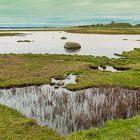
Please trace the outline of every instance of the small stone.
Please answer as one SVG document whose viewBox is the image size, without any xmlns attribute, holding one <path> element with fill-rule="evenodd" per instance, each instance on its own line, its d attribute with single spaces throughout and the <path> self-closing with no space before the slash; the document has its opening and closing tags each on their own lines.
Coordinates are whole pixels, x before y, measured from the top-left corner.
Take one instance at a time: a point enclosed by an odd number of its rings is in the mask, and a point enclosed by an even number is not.
<svg viewBox="0 0 140 140">
<path fill-rule="evenodd" d="M 66 40 L 68 38 L 64 37 L 61 37 L 62 40 Z"/>
<path fill-rule="evenodd" d="M 59 87 L 64 85 L 65 83 L 62 81 L 60 81 L 55 85 L 59 86 Z"/>
<path fill-rule="evenodd" d="M 57 86 L 54 87 L 55 89 L 59 89 L 59 87 Z"/>
<path fill-rule="evenodd" d="M 54 82 L 51 82 L 50 85 L 53 86 L 57 83 Z"/>
</svg>

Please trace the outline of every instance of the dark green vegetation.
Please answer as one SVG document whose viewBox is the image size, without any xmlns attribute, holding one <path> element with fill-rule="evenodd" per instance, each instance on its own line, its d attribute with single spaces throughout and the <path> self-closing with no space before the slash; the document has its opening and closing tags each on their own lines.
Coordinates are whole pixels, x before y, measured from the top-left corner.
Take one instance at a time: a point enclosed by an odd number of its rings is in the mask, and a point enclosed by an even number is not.
<svg viewBox="0 0 140 140">
<path fill-rule="evenodd" d="M 77 27 L 104 27 L 117 28 L 140 28 L 140 24 L 133 25 L 129 23 L 117 23 L 113 21 L 111 23 L 107 24 L 95 24 L 91 25 L 79 26 Z"/>
<path fill-rule="evenodd" d="M 27 54 L 18 55 L 12 54 L 6 55 L 0 55 L 0 88 L 6 88 L 16 86 L 21 86 L 34 85 L 45 84 L 50 82 L 50 78 L 53 77 L 61 78 L 70 73 L 78 74 L 78 85 L 67 85 L 66 87 L 73 90 L 92 87 L 97 86 L 119 86 L 131 88 L 140 88 L 140 49 L 134 49 L 134 51 L 126 52 L 121 53 L 123 54 L 115 54 L 122 58 L 116 59 L 110 59 L 106 57 L 83 56 L 73 55 L 51 55 L 47 54 L 43 55 Z M 0 105 L 0 139 L 5 140 L 17 140 L 21 139 L 26 140 L 30 139 L 33 140 L 57 140 L 61 139 L 70 140 L 133 140 L 140 140 L 140 115 L 132 119 L 122 120 L 117 120 L 106 123 L 105 127 L 101 128 L 92 129 L 75 133 L 70 135 L 63 138 L 51 130 L 46 127 L 42 127 L 37 125 L 33 120 L 25 118 L 14 110 L 8 108 Z M 108 66 L 112 66 L 120 70 L 128 70 L 121 72 L 117 73 L 101 71 L 97 70 L 97 66 L 101 66 L 103 67 Z"/>
<path fill-rule="evenodd" d="M 131 23 L 117 23 L 113 22 L 110 24 L 96 24 L 83 26 L 79 26 L 71 28 L 68 29 L 68 32 L 79 33 L 90 33 L 105 34 L 140 34 L 140 24 L 134 25 L 129 24 Z"/>
<path fill-rule="evenodd" d="M 140 24 L 132 25 L 129 23 L 117 23 L 113 22 L 109 24 L 97 24 L 81 26 L 65 27 L 50 27 L 46 28 L 48 27 L 40 28 L 20 28 L 14 29 L 11 31 L 64 31 L 74 33 L 87 33 L 104 34 L 140 34 Z"/>
</svg>

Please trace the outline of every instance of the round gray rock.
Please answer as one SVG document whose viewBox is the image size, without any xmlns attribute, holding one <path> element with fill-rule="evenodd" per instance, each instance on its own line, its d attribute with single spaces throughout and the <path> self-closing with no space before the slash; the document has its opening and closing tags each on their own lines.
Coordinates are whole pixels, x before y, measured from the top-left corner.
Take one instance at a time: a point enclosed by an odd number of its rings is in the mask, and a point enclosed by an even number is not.
<svg viewBox="0 0 140 140">
<path fill-rule="evenodd" d="M 62 81 L 60 81 L 55 85 L 59 86 L 59 87 L 64 85 L 65 83 Z"/>
<path fill-rule="evenodd" d="M 79 43 L 75 42 L 67 42 L 64 46 L 64 48 L 69 49 L 80 49 L 81 47 L 81 45 Z"/>
</svg>

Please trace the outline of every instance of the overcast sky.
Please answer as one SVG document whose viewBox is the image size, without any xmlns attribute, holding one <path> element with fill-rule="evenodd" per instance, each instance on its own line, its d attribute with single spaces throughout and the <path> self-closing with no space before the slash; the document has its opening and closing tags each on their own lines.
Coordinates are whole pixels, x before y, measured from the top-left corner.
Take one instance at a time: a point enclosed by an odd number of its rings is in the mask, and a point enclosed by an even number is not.
<svg viewBox="0 0 140 140">
<path fill-rule="evenodd" d="M 0 0 L 0 25 L 20 25 L 24 24 L 31 25 L 46 25 L 51 26 L 60 25 L 74 25 L 83 24 L 100 23 L 104 23 L 109 22 L 113 20 L 115 21 L 119 21 L 135 23 L 140 23 L 140 0 Z"/>
</svg>

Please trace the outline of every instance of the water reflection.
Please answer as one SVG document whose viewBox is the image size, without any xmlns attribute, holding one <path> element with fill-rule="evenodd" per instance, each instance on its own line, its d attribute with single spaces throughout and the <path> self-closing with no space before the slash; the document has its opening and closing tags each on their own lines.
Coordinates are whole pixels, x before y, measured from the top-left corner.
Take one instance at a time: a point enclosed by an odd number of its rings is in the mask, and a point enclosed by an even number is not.
<svg viewBox="0 0 140 140">
<path fill-rule="evenodd" d="M 26 116 L 32 118 L 36 119 L 40 125 L 46 125 L 51 128 L 52 128 L 61 134 L 68 134 L 72 132 L 84 129 L 88 129 L 92 127 L 101 127 L 106 120 L 110 120 L 118 118 L 129 118 L 134 116 L 140 113 L 140 90 L 130 90 L 117 87 L 111 88 L 94 88 L 72 92 L 66 89 L 62 88 L 56 89 L 52 86 L 48 85 L 44 85 L 42 86 L 34 86 L 21 88 L 1 89 L 0 92 L 0 103 L 8 106 L 14 108 Z"/>
<path fill-rule="evenodd" d="M 98 70 L 104 71 L 117 72 L 122 72 L 127 70 L 118 70 L 115 68 L 111 66 L 106 66 L 104 67 L 98 66 Z"/>
<path fill-rule="evenodd" d="M 76 81 L 77 75 L 69 74 L 71 75 L 69 75 L 63 79 L 62 80 L 58 80 L 54 78 L 51 79 L 51 85 L 54 86 L 63 87 L 68 84 L 76 84 L 77 82 Z"/>
<path fill-rule="evenodd" d="M 81 48 L 75 49 L 68 49 L 64 48 L 65 52 L 68 53 L 73 53 L 71 54 L 76 53 L 80 52 Z"/>
</svg>

